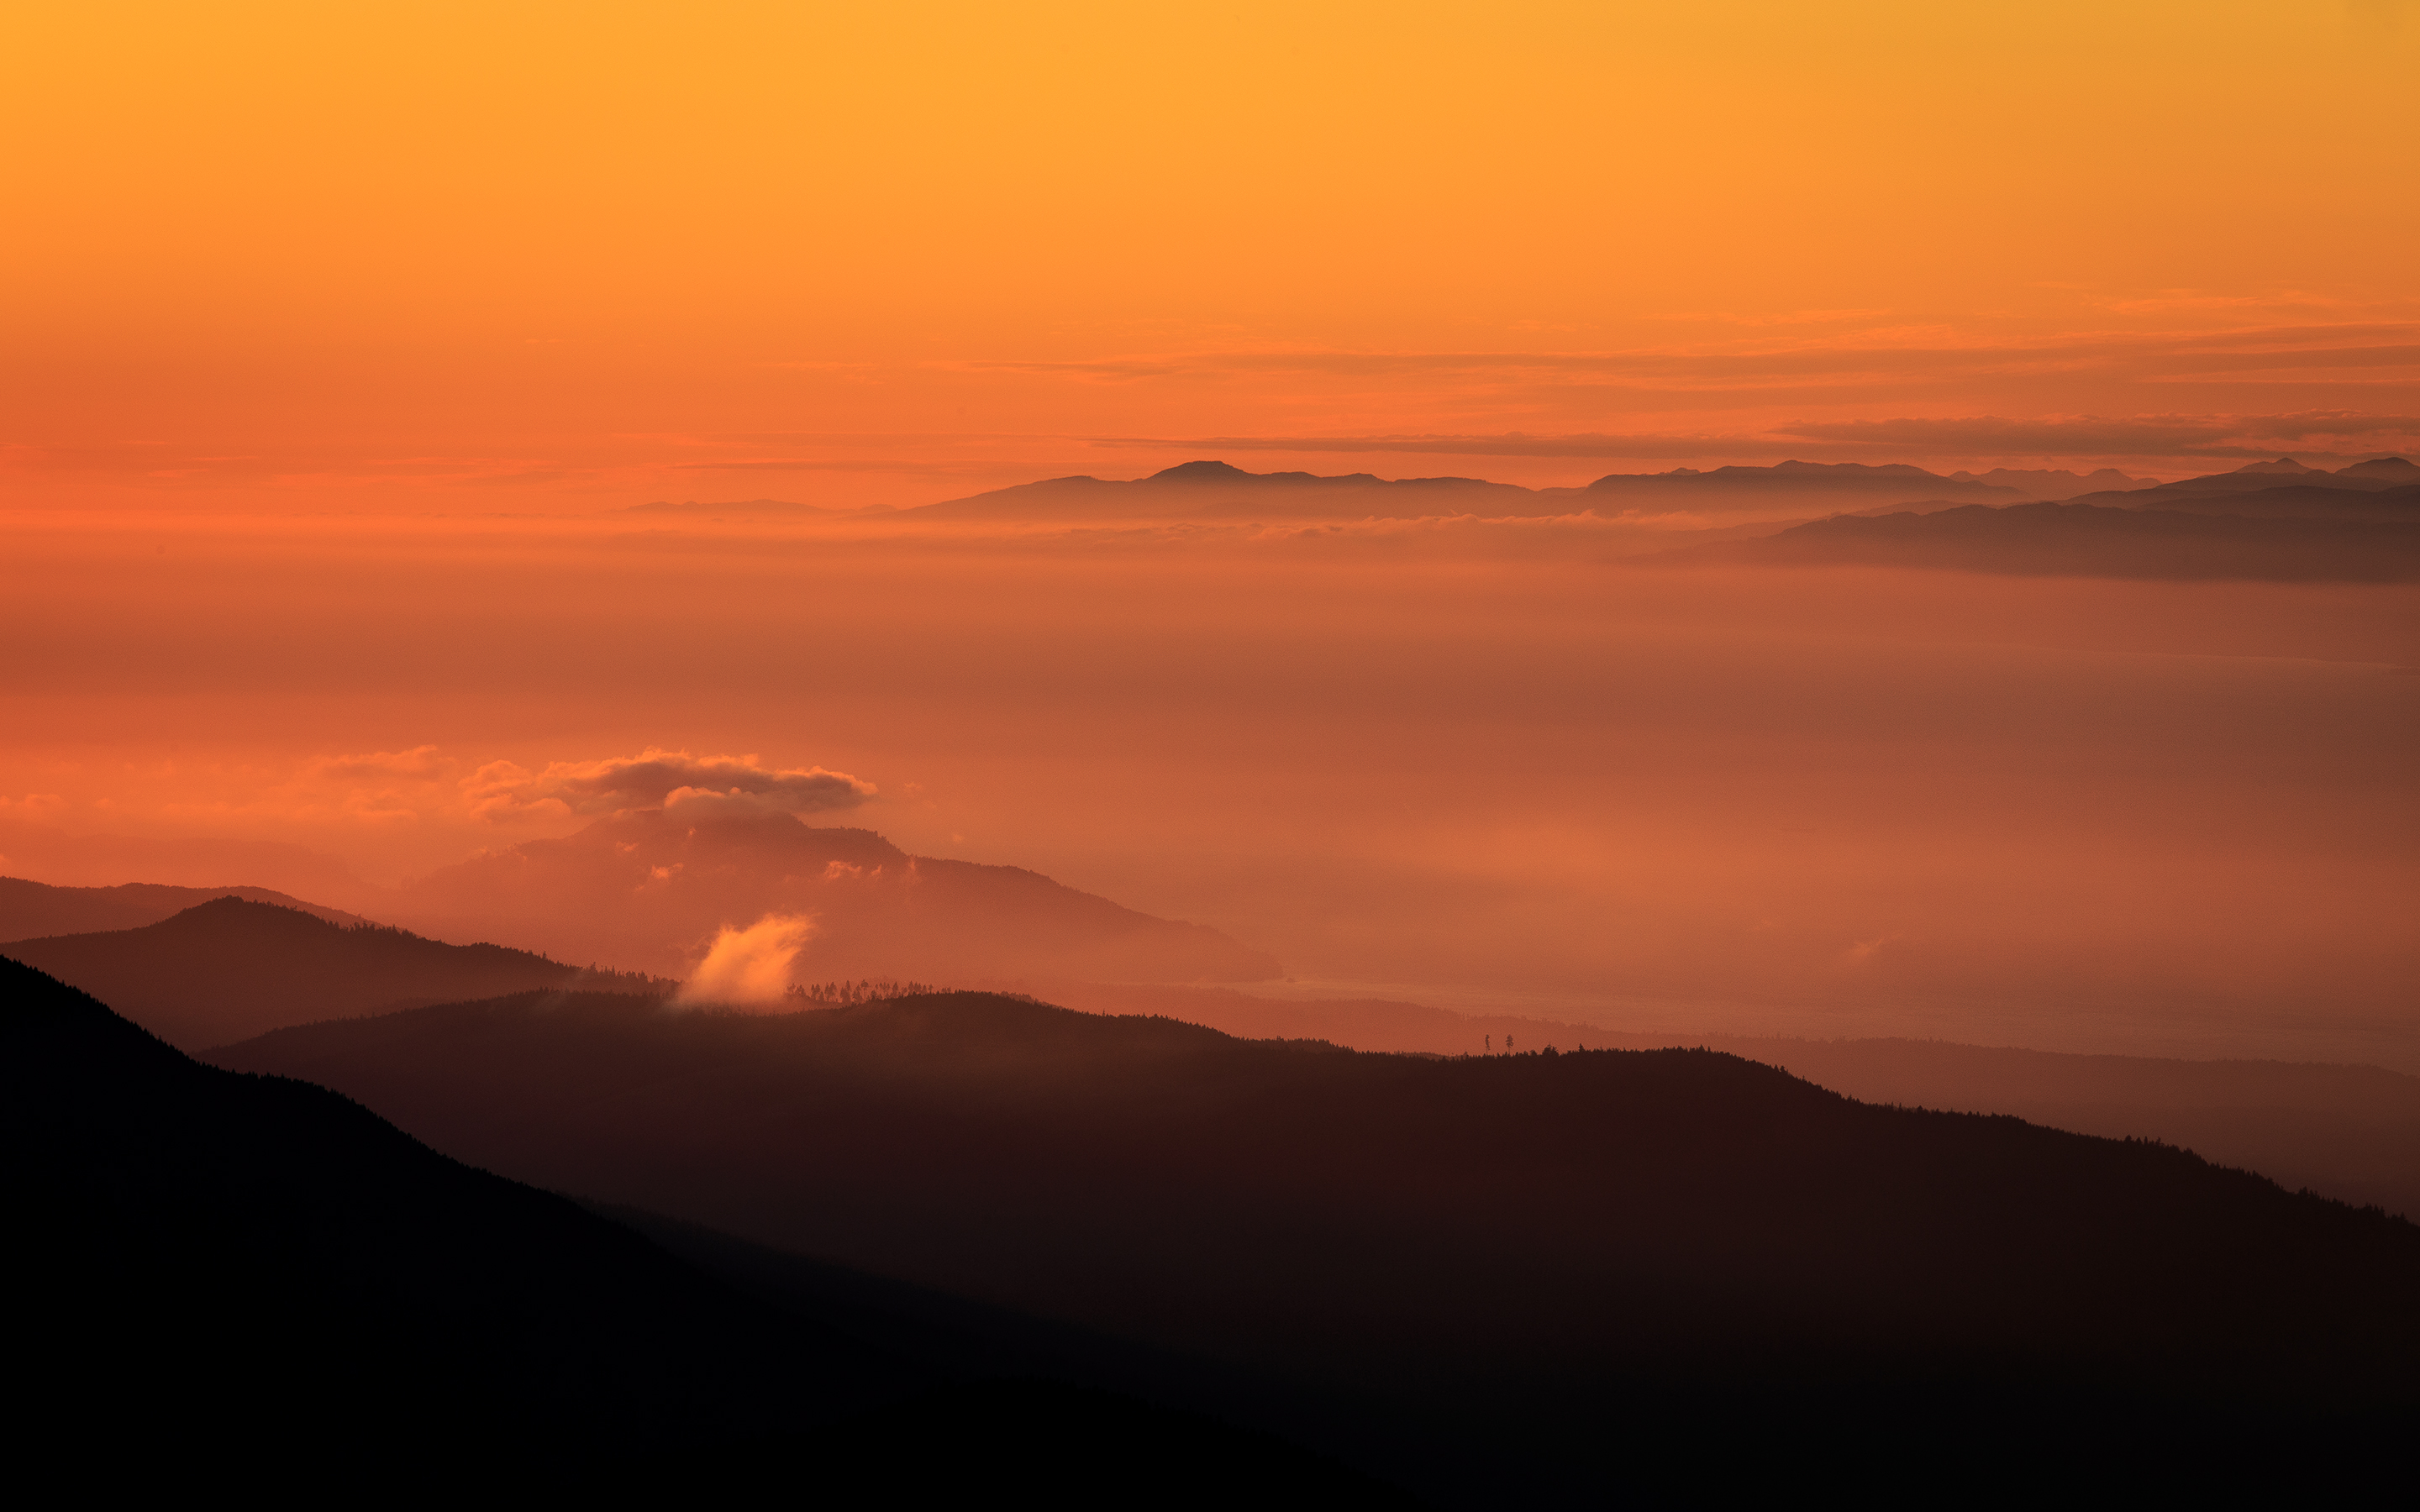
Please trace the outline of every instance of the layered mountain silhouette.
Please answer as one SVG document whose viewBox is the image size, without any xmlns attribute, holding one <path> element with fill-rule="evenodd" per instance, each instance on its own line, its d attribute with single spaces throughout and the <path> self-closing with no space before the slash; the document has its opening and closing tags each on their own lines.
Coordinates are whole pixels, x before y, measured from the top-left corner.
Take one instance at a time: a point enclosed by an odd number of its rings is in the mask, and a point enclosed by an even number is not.
<svg viewBox="0 0 2420 1512">
<path fill-rule="evenodd" d="M 1591 511 L 1602 516 L 1693 514 L 1771 520 L 1876 511 L 1905 505 L 2008 504 L 2080 500 L 2099 505 L 2164 508 L 2176 498 L 2245 492 L 2291 485 L 2355 491 L 2420 483 L 2420 469 L 2400 457 L 2383 457 L 2328 471 L 2281 458 L 2218 474 L 2164 485 L 2105 468 L 2085 475 L 2066 470 L 1993 470 L 1939 474 L 1913 465 L 1805 462 L 1607 474 L 1582 487 L 1538 488 L 1456 476 L 1388 479 L 1364 472 L 1326 476 L 1299 471 L 1256 473 L 1213 458 L 1187 462 L 1139 479 L 1118 480 L 1081 475 L 1038 481 L 900 511 L 840 511 L 765 500 L 719 504 L 658 502 L 624 512 L 675 517 L 744 517 L 888 514 L 911 521 L 1081 523 L 1391 518 L 1466 515 L 1497 517 L 1548 517 Z"/>
<path fill-rule="evenodd" d="M 1209 928 L 1146 916 L 1023 869 L 912 856 L 870 829 L 810 826 L 785 812 L 740 811 L 690 816 L 679 810 L 640 810 L 599 820 L 566 839 L 532 841 L 441 870 L 406 888 L 396 901 L 396 917 L 433 934 L 505 938 L 563 959 L 611 962 L 630 968 L 684 977 L 721 926 L 745 926 L 769 912 L 812 917 L 816 927 L 797 969 L 810 980 L 892 976 L 924 980 L 1006 980 L 1033 976 L 1179 981 L 1263 980 L 1280 974 L 1276 960 Z"/>
<path fill-rule="evenodd" d="M 487 944 L 457 946 L 376 924 L 339 924 L 295 908 L 228 896 L 196 905 L 142 928 L 24 939 L 0 946 L 1 952 L 119 1007 L 130 1019 L 172 1043 L 193 1049 L 244 1039 L 276 1027 L 404 1006 L 531 990 L 671 990 L 673 981 L 571 966 L 532 953 Z"/>
<path fill-rule="evenodd" d="M 226 896 L 299 911 L 342 925 L 366 924 L 369 919 L 266 888 L 250 887 L 199 887 L 128 883 L 112 887 L 57 887 L 13 877 L 0 877 L 0 943 L 40 936 L 136 929 L 166 918 L 198 904 Z"/>
<path fill-rule="evenodd" d="M 1860 1104 L 1768 1068 L 1711 1052 L 1595 1052 L 1440 1059 L 1243 1041 L 1164 1019 L 1092 1016 L 995 995 L 950 994 L 786 1015 L 672 1014 L 646 998 L 531 995 L 287 1029 L 216 1054 L 230 1068 L 309 1077 L 357 1098 L 442 1149 L 506 1173 L 1321 1391 L 1335 1407 L 1326 1431 L 1346 1438 L 1393 1424 L 1393 1454 L 1417 1489 L 1454 1501 L 1604 1496 L 1682 1473 L 1722 1481 L 1725 1445 L 1798 1471 L 1825 1463 L 1914 1483 L 1975 1467 L 2063 1481 L 2102 1453 L 2186 1480 L 2222 1444 L 2231 1479 L 2376 1467 L 2420 1388 L 2407 1366 L 2420 1342 L 2420 1230 L 2152 1144 L 2096 1139 L 1995 1119 Z"/>
<path fill-rule="evenodd" d="M 777 1295 L 741 1273 L 721 1281 L 570 1201 L 440 1156 L 339 1094 L 292 1080 L 231 1073 L 192 1061 L 72 987 L 0 959 L 0 1126 L 11 1151 L 12 1271 L 20 1292 L 10 1364 L 27 1391 L 13 1411 L 17 1472 L 29 1479 L 146 1490 L 239 1481 L 258 1495 L 460 1493 L 464 1488 L 754 1500 L 812 1476 L 819 1493 L 847 1501 L 1046 1495 L 1074 1504 L 1232 1505 L 1300 1497 L 1347 1506 L 1402 1504 L 1401 1495 L 1280 1441 L 1045 1376 L 1084 1351 L 1063 1332 L 828 1266 L 789 1268 Z M 691 1250 L 725 1257 L 736 1246 L 659 1222 Z"/>
<path fill-rule="evenodd" d="M 1559 512 L 1541 507 L 1542 495 L 1522 486 L 1457 477 L 1387 480 L 1367 473 L 1324 476 L 1297 471 L 1253 473 L 1215 459 L 1176 465 L 1141 479 L 1121 481 L 1078 476 L 1035 482 L 902 511 L 902 517 L 914 520 L 1119 520 L 1409 517 L 1451 514 L 1523 515 Z"/>
<path fill-rule="evenodd" d="M 2101 493 L 2077 495 L 2080 501 L 2096 504 L 2117 502 L 2155 509 L 2173 508 L 2173 500 L 2218 495 L 2248 494 L 2288 487 L 2354 493 L 2409 487 L 2420 484 L 2420 466 L 2399 456 L 2385 456 L 2350 465 L 2333 471 L 2307 467 L 2289 458 L 2249 464 L 2227 472 L 2201 476 L 2125 491 L 2123 500 L 2113 500 Z"/>
<path fill-rule="evenodd" d="M 2114 468 L 2103 468 L 2084 475 L 2069 470 L 2018 470 L 1995 468 L 1979 473 L 1958 470 L 1947 475 L 1953 481 L 2012 488 L 2036 501 L 2060 501 L 2095 491 L 2123 491 L 2157 486 L 2158 479 L 2133 477 Z"/>
<path fill-rule="evenodd" d="M 1369 473 L 1324 476 L 1302 472 L 1252 473 L 1218 460 L 1182 463 L 1142 479 L 1119 481 L 1078 476 L 1028 484 L 901 512 L 901 517 L 917 520 L 1282 520 L 1292 518 L 1412 517 L 1464 514 L 1508 517 L 1576 514 L 1692 513 L 1788 517 L 1929 501 L 2015 503 L 2038 496 L 2024 488 L 1947 477 L 1907 465 L 1820 464 L 1788 461 L 1775 465 L 1606 475 L 1583 488 L 1534 488 L 1459 477 L 1384 480 Z"/>
</svg>

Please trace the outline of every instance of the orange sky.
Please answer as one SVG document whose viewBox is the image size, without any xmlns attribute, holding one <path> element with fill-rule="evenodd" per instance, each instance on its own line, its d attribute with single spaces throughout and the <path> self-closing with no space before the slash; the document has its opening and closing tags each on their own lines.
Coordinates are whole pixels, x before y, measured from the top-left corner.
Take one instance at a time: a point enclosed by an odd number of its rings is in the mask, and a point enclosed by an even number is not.
<svg viewBox="0 0 2420 1512">
<path fill-rule="evenodd" d="M 1255 465 L 1575 483 L 1611 471 L 1779 457 L 2130 467 L 2174 477 L 2284 452 L 2316 461 L 2420 448 L 2420 196 L 2412 193 L 2411 82 L 2420 71 L 2420 20 L 2409 4 L 1827 5 L 141 6 L 16 7 L 2 44 L 7 499 L 17 506 L 571 511 L 666 497 L 912 503 L 1056 471 L 1130 475 L 1202 454 Z"/>
</svg>

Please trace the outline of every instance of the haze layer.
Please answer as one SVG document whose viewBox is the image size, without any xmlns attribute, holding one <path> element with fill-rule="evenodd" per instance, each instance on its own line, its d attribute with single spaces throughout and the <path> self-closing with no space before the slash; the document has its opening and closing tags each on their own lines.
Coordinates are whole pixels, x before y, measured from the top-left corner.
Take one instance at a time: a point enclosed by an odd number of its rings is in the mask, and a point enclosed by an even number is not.
<svg viewBox="0 0 2420 1512">
<path fill-rule="evenodd" d="M 2151 582 L 1884 569 L 1639 566 L 1521 521 L 1269 531 L 1201 527 L 917 537 L 773 527 L 283 525 L 272 532 L 23 532 L 11 558 L 0 626 L 13 646 L 5 870 L 61 882 L 256 882 L 380 918 L 380 894 L 269 850 L 85 851 L 54 840 L 67 831 L 254 838 L 304 845 L 385 882 L 596 820 L 628 759 L 653 745 L 847 775 L 788 778 L 808 822 L 876 828 L 910 853 L 1027 866 L 1148 913 L 1208 924 L 1280 958 L 1289 975 L 1503 1007 L 1533 998 L 1614 1025 L 1922 1034 L 2040 1046 L 2416 1062 L 2406 1019 L 2420 825 L 2407 762 L 2420 721 L 2420 636 L 2410 586 Z M 742 766 L 694 766 L 701 802 Z"/>
</svg>

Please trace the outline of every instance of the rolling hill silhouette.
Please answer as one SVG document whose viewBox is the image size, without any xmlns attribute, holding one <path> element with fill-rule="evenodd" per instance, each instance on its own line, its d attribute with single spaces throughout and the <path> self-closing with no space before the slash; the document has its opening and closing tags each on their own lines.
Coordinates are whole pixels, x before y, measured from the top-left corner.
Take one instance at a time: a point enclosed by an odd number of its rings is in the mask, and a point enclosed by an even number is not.
<svg viewBox="0 0 2420 1512">
<path fill-rule="evenodd" d="M 2420 1230 L 2149 1144 L 2088 1138 L 1996 1119 L 1862 1105 L 1765 1067 L 1707 1052 L 1616 1052 L 1440 1060 L 1244 1041 L 1166 1020 L 1097 1017 L 986 994 L 951 994 L 783 1016 L 675 1014 L 641 998 L 524 996 L 284 1030 L 216 1054 L 225 1066 L 314 1078 L 357 1097 L 442 1149 L 514 1175 L 1321 1390 L 1397 1428 L 1406 1474 L 1451 1498 L 1607 1494 L 1728 1443 L 1792 1465 L 1895 1457 L 1894 1476 L 1977 1463 L 2060 1477 L 2089 1451 L 2170 1469 L 2189 1446 L 2236 1445 L 2230 1477 L 2324 1454 L 2345 1467 L 2420 1396 L 2407 1365 L 2420 1341 Z"/>
<path fill-rule="evenodd" d="M 0 1128 L 9 1139 L 20 1308 L 10 1357 L 21 1381 L 41 1383 L 15 1410 L 19 1473 L 100 1474 L 130 1489 L 234 1476 L 256 1490 L 350 1486 L 365 1492 L 527 1485 L 610 1493 L 761 1497 L 812 1465 L 821 1491 L 852 1500 L 1046 1492 L 1077 1505 L 1223 1505 L 1300 1497 L 1350 1506 L 1404 1504 L 1398 1492 L 1267 1436 L 1046 1377 L 1082 1354 L 1062 1331 L 828 1267 L 787 1269 L 778 1288 L 717 1281 L 615 1221 L 435 1153 L 340 1095 L 298 1081 L 233 1073 L 194 1062 L 72 987 L 0 959 Z M 737 1245 L 656 1221 L 690 1249 L 725 1258 Z"/>
<path fill-rule="evenodd" d="M 538 989 L 637 990 L 675 985 L 613 972 L 596 972 L 493 945 L 456 946 L 375 924 L 340 925 L 295 909 L 230 896 L 214 899 L 142 928 L 20 940 L 6 945 L 5 954 L 114 1004 L 141 1026 L 183 1048 L 199 1048 L 256 1035 L 271 1028 L 402 1006 Z"/>
<path fill-rule="evenodd" d="M 1669 563 L 1904 566 L 2033 576 L 2071 576 L 2194 580 L 2397 582 L 2420 579 L 2420 513 L 2399 491 L 2350 495 L 2392 509 L 2388 517 L 2341 517 L 2335 510 L 2319 518 L 2300 510 L 2273 517 L 2241 508 L 2219 513 L 2204 508 L 2211 496 L 2178 496 L 2179 508 L 2070 502 L 1955 507 L 1932 512 L 1837 517 L 1799 525 L 1759 539 L 1686 548 L 1653 559 Z M 2224 497 L 2238 501 L 2259 501 L 2266 490 Z"/>
<path fill-rule="evenodd" d="M 165 919 L 188 908 L 226 896 L 297 910 L 340 925 L 367 924 L 372 920 L 262 887 L 194 887 L 149 884 L 127 884 L 112 887 L 57 887 L 13 877 L 0 877 L 0 942 L 46 936 L 135 929 Z"/>
<path fill-rule="evenodd" d="M 441 870 L 402 891 L 395 916 L 431 933 L 502 937 L 566 959 L 605 961 L 665 975 L 685 975 L 721 925 L 746 925 L 768 912 L 809 915 L 818 923 L 799 970 L 814 978 L 1005 979 L 1027 975 L 1157 980 L 1253 980 L 1279 975 L 1277 961 L 1206 927 L 1152 918 L 1022 869 L 909 856 L 869 829 L 811 826 L 784 812 L 745 812 L 693 818 L 645 809 L 601 819 L 566 839 L 532 841 Z"/>
<path fill-rule="evenodd" d="M 1159 1014 L 1245 1039 L 1322 1039 L 1364 1051 L 1458 1055 L 1513 1041 L 1522 1047 L 1638 1049 L 1700 1047 L 1766 1064 L 1860 1101 L 1962 1112 L 2011 1115 L 2048 1127 L 2110 1137 L 2148 1138 L 2189 1149 L 2217 1164 L 2251 1169 L 2286 1186 L 2420 1219 L 2420 1078 L 2372 1065 L 2074 1054 L 1907 1039 L 1816 1040 L 1732 1034 L 1622 1032 L 1509 1013 L 1465 1013 L 1416 1003 L 1375 998 L 1277 1000 L 1223 988 L 1072 983 L 1054 985 L 1047 995 L 1065 1006 L 1090 1012 Z"/>
</svg>

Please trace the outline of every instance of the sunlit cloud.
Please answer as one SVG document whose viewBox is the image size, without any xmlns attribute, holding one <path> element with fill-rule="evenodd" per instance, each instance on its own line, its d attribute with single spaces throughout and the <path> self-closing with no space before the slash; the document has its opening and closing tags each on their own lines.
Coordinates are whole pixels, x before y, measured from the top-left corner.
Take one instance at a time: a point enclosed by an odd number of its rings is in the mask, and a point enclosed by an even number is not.
<svg viewBox="0 0 2420 1512">
<path fill-rule="evenodd" d="M 726 926 L 718 932 L 702 962 L 675 995 L 675 1001 L 685 1004 L 769 1005 L 779 1003 L 789 986 L 791 966 L 815 932 L 814 920 L 809 917 L 768 913 L 744 930 Z"/>
</svg>

